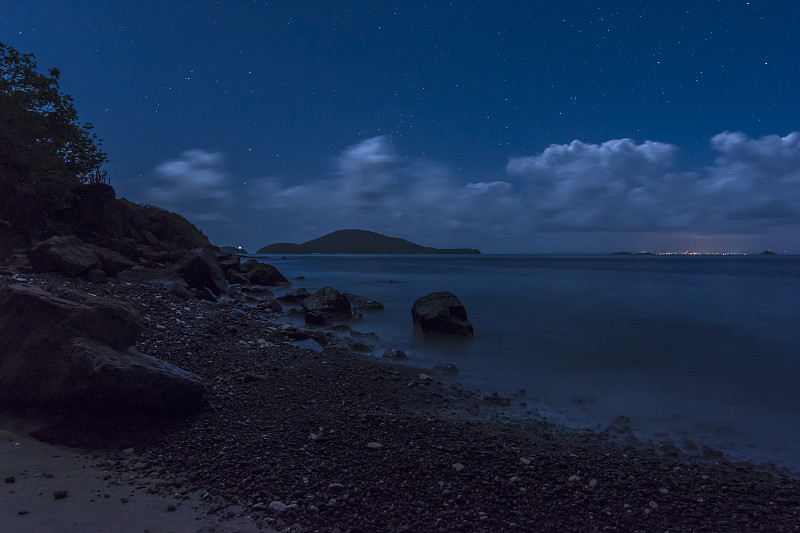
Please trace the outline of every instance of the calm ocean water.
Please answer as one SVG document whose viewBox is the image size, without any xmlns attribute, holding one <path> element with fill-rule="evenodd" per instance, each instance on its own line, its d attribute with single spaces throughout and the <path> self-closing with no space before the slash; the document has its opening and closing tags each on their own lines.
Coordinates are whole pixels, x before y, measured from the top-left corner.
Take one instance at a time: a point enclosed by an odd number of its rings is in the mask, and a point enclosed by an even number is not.
<svg viewBox="0 0 800 533">
<path fill-rule="evenodd" d="M 642 439 L 670 440 L 683 449 L 686 440 L 720 449 L 735 459 L 772 462 L 800 472 L 800 256 L 337 256 L 266 256 L 259 258 L 278 267 L 293 283 L 292 289 L 305 286 L 310 291 L 329 286 L 377 300 L 386 306 L 385 312 L 365 314 L 364 319 L 350 325 L 360 332 L 375 332 L 381 339 L 377 356 L 389 345 L 407 351 L 411 363 L 430 368 L 438 361 L 452 362 L 461 370 L 456 379 L 465 385 L 505 395 L 524 388 L 529 409 L 569 426 L 603 429 L 618 415 L 630 416 L 635 434 Z M 475 328 L 475 339 L 459 342 L 435 342 L 415 336 L 410 311 L 415 298 L 440 289 L 451 291 L 461 299 Z"/>
</svg>

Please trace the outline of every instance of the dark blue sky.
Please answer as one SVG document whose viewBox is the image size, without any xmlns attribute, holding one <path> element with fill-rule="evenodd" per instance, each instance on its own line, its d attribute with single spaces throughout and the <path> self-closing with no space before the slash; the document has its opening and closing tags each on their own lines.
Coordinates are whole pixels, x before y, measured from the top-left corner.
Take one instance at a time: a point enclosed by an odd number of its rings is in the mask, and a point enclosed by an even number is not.
<svg viewBox="0 0 800 533">
<path fill-rule="evenodd" d="M 355 2 L 206 2 L 0 1 L 0 41 L 36 55 L 41 69 L 58 66 L 64 91 L 73 96 L 82 119 L 93 123 L 109 154 L 108 172 L 119 196 L 166 207 L 190 217 L 217 244 L 235 244 L 254 249 L 275 241 L 303 241 L 337 229 L 357 226 L 435 246 L 474 246 L 490 252 L 520 252 L 694 249 L 707 251 L 800 250 L 800 132 L 800 41 L 797 37 L 800 5 L 796 0 L 725 1 Z"/>
</svg>

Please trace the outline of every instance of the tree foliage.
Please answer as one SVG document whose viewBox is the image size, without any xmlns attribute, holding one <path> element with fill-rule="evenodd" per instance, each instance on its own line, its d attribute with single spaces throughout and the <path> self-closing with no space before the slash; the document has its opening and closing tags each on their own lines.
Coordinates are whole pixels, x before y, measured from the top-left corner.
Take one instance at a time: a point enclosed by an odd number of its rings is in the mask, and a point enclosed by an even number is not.
<svg viewBox="0 0 800 533">
<path fill-rule="evenodd" d="M 79 122 L 72 98 L 59 90 L 59 69 L 51 68 L 47 75 L 37 72 L 37 64 L 33 55 L 21 53 L 12 47 L 0 43 L 0 167 L 13 177 L 9 185 L 19 193 L 26 189 L 42 189 L 49 195 L 57 195 L 77 184 L 106 183 L 106 172 L 101 168 L 108 159 L 100 147 L 102 143 L 92 132 L 92 124 Z"/>
</svg>

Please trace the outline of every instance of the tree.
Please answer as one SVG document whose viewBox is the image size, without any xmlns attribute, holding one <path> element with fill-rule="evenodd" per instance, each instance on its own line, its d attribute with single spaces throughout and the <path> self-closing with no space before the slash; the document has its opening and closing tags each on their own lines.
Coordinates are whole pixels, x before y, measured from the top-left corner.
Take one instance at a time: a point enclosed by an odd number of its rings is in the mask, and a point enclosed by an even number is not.
<svg viewBox="0 0 800 533">
<path fill-rule="evenodd" d="M 7 170 L 16 174 L 18 180 L 38 182 L 43 181 L 63 181 L 65 185 L 85 183 L 106 183 L 106 173 L 101 167 L 107 160 L 106 155 L 100 148 L 102 143 L 92 132 L 92 124 L 79 122 L 77 113 L 72 105 L 73 99 L 59 89 L 59 70 L 55 68 L 50 69 L 47 76 L 36 71 L 37 65 L 33 54 L 24 54 L 0 42 L 0 162 Z"/>
<path fill-rule="evenodd" d="M 37 72 L 37 64 L 32 54 L 24 54 L 0 42 L 0 216 L 27 228 L 26 233 L 49 226 L 49 220 L 60 210 L 69 206 L 78 185 L 106 183 L 106 171 L 101 168 L 107 160 L 106 155 L 101 149 L 102 142 L 92 133 L 92 124 L 79 122 L 72 98 L 59 90 L 59 69 L 51 68 L 47 75 Z"/>
</svg>

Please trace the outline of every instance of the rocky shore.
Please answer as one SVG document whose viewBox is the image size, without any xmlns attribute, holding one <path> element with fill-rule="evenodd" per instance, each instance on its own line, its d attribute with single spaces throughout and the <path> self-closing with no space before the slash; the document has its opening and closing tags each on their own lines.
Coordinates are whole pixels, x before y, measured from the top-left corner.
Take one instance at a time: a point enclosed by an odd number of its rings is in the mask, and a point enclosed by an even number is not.
<svg viewBox="0 0 800 533">
<path fill-rule="evenodd" d="M 163 284 L 112 279 L 100 284 L 55 274 L 6 274 L 0 277 L 0 290 L 11 284 L 38 287 L 48 291 L 58 287 L 124 302 L 141 316 L 144 326 L 135 348 L 199 376 L 205 382 L 207 407 L 197 413 L 169 417 L 135 412 L 55 410 L 35 416 L 44 422 L 34 434 L 39 439 L 90 451 L 93 465 L 108 472 L 106 483 L 130 486 L 125 505 L 156 495 L 164 498 L 164 513 L 190 508 L 205 521 L 185 524 L 187 531 L 797 531 L 800 526 L 800 480 L 745 464 L 732 464 L 709 449 L 702 460 L 685 456 L 673 448 L 647 449 L 634 440 L 622 419 L 603 433 L 569 430 L 541 420 L 509 419 L 499 405 L 462 388 L 441 370 L 418 369 L 361 355 L 328 330 L 278 325 L 274 308 L 256 303 L 246 291 L 233 287 L 215 303 L 178 293 Z M 291 344 L 311 336 L 328 345 L 320 352 Z M 2 465 L 5 480 L 16 476 L 13 465 Z M 30 414 L 20 408 L 13 411 L 19 418 Z M 26 509 L 7 509 L 16 515 Z M 13 490 L 7 480 L 2 490 Z"/>
</svg>

